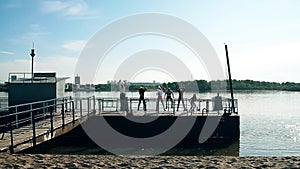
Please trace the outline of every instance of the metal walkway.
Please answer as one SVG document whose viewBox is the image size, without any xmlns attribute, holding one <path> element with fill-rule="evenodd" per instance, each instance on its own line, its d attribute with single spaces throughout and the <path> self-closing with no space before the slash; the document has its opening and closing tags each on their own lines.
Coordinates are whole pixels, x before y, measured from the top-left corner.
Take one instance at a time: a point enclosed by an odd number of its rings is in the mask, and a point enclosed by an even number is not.
<svg viewBox="0 0 300 169">
<path fill-rule="evenodd" d="M 94 115 L 96 111 L 95 108 L 95 97 L 82 98 L 74 100 L 70 97 L 66 98 L 62 98 L 31 103 L 8 107 L 0 108 L 0 151 L 2 152 L 9 151 L 10 153 L 14 153 L 36 145 L 65 133 L 71 130 L 80 124 L 80 120 L 83 120 L 89 116 Z M 76 108 L 75 106 L 79 105 L 79 108 Z"/>
</svg>

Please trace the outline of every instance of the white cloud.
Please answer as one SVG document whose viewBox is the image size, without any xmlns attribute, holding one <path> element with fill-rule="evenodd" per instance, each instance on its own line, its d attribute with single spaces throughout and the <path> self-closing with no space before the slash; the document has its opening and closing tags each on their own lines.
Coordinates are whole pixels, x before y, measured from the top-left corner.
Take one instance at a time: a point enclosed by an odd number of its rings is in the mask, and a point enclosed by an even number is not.
<svg viewBox="0 0 300 169">
<path fill-rule="evenodd" d="M 41 8 L 42 12 L 47 13 L 57 13 L 58 15 L 72 18 L 79 19 L 86 19 L 98 17 L 97 13 L 99 13 L 97 11 L 90 9 L 90 8 L 85 1 L 78 0 L 72 1 L 63 1 L 57 0 L 55 1 L 43 1 L 41 4 Z"/>
<path fill-rule="evenodd" d="M 61 11 L 69 7 L 71 5 L 67 2 L 57 1 L 43 1 L 42 3 L 41 10 L 44 12 L 49 13 Z"/>
<path fill-rule="evenodd" d="M 4 51 L 0 51 L 0 54 L 7 55 L 14 55 L 15 53 L 14 52 Z"/>
<path fill-rule="evenodd" d="M 80 40 L 71 40 L 73 41 L 69 41 L 63 44 L 62 46 L 63 48 L 73 52 L 80 52 L 84 47 L 86 43 L 86 41 Z"/>
</svg>

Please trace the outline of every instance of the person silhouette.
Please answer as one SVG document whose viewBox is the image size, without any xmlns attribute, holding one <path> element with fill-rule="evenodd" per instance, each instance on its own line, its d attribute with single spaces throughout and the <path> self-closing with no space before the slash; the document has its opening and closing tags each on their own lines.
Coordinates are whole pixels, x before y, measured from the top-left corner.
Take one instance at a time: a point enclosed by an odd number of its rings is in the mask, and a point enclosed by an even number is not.
<svg viewBox="0 0 300 169">
<path fill-rule="evenodd" d="M 171 108 L 173 108 L 173 100 L 174 96 L 173 91 L 169 88 L 168 88 L 165 94 L 166 98 L 166 110 L 168 107 L 168 101 L 171 101 Z"/>
<path fill-rule="evenodd" d="M 120 109 L 122 111 L 128 111 L 128 106 L 126 102 L 126 88 L 127 86 L 126 81 L 119 80 L 118 85 L 119 85 L 120 97 L 120 104 L 121 102 Z"/>
<path fill-rule="evenodd" d="M 183 97 L 184 89 L 183 88 L 179 88 L 179 86 L 176 90 L 178 93 L 179 94 L 178 97 L 177 112 L 179 110 L 179 106 L 182 99 L 182 104 L 185 111 L 186 109 Z"/>
<path fill-rule="evenodd" d="M 194 95 L 190 98 L 191 108 L 190 108 L 193 112 L 196 107 L 196 103 L 195 103 L 197 100 L 196 94 L 192 94 Z"/>
<path fill-rule="evenodd" d="M 141 103 L 142 100 L 143 102 L 143 108 L 145 112 L 146 110 L 146 104 L 144 96 L 144 94 L 146 90 L 146 88 L 144 87 L 140 87 L 139 89 L 139 93 L 140 97 L 139 98 L 138 109 L 138 111 Z"/>
<path fill-rule="evenodd" d="M 159 111 L 159 100 L 161 102 L 164 110 L 165 111 L 163 100 L 162 94 L 163 96 L 163 91 L 160 86 L 158 86 L 156 91 L 157 99 L 156 107 L 156 111 Z"/>
</svg>

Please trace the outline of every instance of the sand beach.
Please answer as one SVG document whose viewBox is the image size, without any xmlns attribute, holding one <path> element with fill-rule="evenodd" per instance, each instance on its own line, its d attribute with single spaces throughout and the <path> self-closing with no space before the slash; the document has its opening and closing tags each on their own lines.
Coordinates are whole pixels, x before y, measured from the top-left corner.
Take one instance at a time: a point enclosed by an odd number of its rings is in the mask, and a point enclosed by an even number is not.
<svg viewBox="0 0 300 169">
<path fill-rule="evenodd" d="M 300 168 L 300 157 L 291 156 L 279 157 L 243 157 L 221 156 L 166 156 L 144 157 L 125 157 L 110 155 L 67 155 L 33 154 L 18 154 L 12 155 L 5 153 L 0 153 L 0 168 Z"/>
</svg>

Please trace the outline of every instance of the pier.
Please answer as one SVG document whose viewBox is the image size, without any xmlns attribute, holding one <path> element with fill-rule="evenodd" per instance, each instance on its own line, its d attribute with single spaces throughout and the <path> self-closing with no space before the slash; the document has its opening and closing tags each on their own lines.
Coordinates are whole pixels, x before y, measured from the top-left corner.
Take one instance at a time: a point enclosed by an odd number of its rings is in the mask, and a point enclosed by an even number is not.
<svg viewBox="0 0 300 169">
<path fill-rule="evenodd" d="M 125 111 L 120 109 L 120 102 L 119 98 L 98 98 L 91 96 L 92 97 L 78 98 L 66 97 L 35 102 L 0 108 L 0 151 L 5 152 L 15 153 L 29 148 L 33 148 L 37 145 L 69 132 L 83 123 L 87 123 L 91 120 L 96 119 L 103 115 L 109 123 L 122 130 L 121 132 L 128 132 L 130 121 L 125 117 L 130 116 L 134 118 L 149 118 L 155 116 L 163 117 L 161 123 L 167 124 L 171 123 L 177 118 L 187 118 L 196 116 L 197 120 L 193 128 L 186 139 L 189 144 L 193 142 L 192 140 L 199 137 L 198 135 L 207 117 L 221 117 L 221 122 L 212 138 L 217 139 L 226 139 L 239 140 L 239 119 L 237 101 L 222 97 L 207 99 L 198 99 L 196 102 L 196 107 L 192 108 L 187 98 L 184 99 L 186 107 L 185 110 L 181 105 L 179 111 L 175 111 L 177 100 L 174 100 L 173 107 L 169 103 L 165 112 L 162 106 L 157 107 L 157 101 L 154 97 L 146 99 L 147 107 L 147 111 L 144 111 L 142 106 L 139 111 L 137 110 L 138 98 L 128 98 L 127 103 L 129 108 Z M 146 131 L 142 127 L 132 132 L 126 133 L 132 136 L 137 136 Z M 148 135 L 152 133 L 157 133 L 148 126 Z M 140 124 L 131 122 L 131 126 L 140 126 Z M 231 104 L 234 102 L 234 110 Z M 156 120 L 154 123 L 161 122 Z"/>
</svg>

